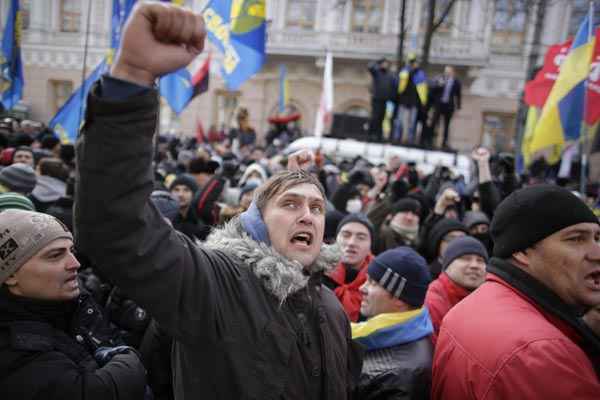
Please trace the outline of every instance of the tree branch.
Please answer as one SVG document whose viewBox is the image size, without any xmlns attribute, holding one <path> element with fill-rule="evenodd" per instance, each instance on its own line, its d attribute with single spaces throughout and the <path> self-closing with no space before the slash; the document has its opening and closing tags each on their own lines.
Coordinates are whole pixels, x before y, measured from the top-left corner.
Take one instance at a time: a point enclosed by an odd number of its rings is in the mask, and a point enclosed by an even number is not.
<svg viewBox="0 0 600 400">
<path fill-rule="evenodd" d="M 441 25 L 447 17 L 453 6 L 456 2 L 456 0 L 449 0 L 449 1 L 446 7 L 440 16 L 440 18 L 435 22 L 434 23 L 432 27 L 432 32 L 435 32 Z"/>
</svg>

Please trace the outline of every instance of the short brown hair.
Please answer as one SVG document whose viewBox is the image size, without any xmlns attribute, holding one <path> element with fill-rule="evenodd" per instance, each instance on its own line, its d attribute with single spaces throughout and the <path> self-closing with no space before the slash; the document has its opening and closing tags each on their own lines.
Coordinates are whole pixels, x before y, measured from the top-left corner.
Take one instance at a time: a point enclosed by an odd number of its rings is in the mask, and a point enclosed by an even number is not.
<svg viewBox="0 0 600 400">
<path fill-rule="evenodd" d="M 255 191 L 254 200 L 260 211 L 263 212 L 268 201 L 272 198 L 290 188 L 298 185 L 306 183 L 315 185 L 322 195 L 324 200 L 326 200 L 326 196 L 325 191 L 318 179 L 308 172 L 304 170 L 291 171 L 286 170 L 277 173 L 271 177 Z"/>
</svg>

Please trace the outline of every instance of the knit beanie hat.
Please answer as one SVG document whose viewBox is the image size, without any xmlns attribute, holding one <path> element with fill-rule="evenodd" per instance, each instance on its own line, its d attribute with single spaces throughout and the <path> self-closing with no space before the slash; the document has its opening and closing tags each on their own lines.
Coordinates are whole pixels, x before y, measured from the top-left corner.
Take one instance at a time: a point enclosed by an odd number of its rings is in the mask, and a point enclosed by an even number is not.
<svg viewBox="0 0 600 400">
<path fill-rule="evenodd" d="M 176 217 L 179 211 L 179 202 L 177 198 L 169 192 L 162 190 L 156 190 L 151 193 L 150 198 L 161 214 L 172 222 Z"/>
<path fill-rule="evenodd" d="M 450 242 L 444 253 L 443 258 L 442 270 L 444 270 L 456 259 L 464 255 L 479 255 L 484 259 L 487 264 L 488 260 L 488 252 L 480 241 L 470 236 L 466 236 L 464 237 L 456 238 Z"/>
<path fill-rule="evenodd" d="M 495 212 L 491 225 L 490 230 L 494 245 L 493 253 L 495 257 L 506 258 L 510 257 L 513 253 L 524 250 L 551 235 L 567 227 L 581 223 L 599 223 L 598 219 L 587 205 L 568 190 L 555 185 L 541 184 L 524 188 L 514 192 L 501 202 Z"/>
<path fill-rule="evenodd" d="M 177 185 L 182 185 L 187 186 L 194 194 L 198 189 L 198 185 L 194 177 L 188 174 L 185 173 L 178 176 L 173 180 L 169 186 L 169 190 L 173 190 Z"/>
<path fill-rule="evenodd" d="M 486 214 L 480 211 L 469 211 L 465 213 L 462 221 L 466 228 L 470 229 L 475 226 L 480 224 L 484 224 L 488 225 L 490 224 L 490 220 Z"/>
<path fill-rule="evenodd" d="M 395 214 L 401 212 L 405 212 L 410 211 L 420 216 L 421 210 L 421 204 L 416 199 L 407 197 L 399 200 L 392 205 L 392 213 Z"/>
<path fill-rule="evenodd" d="M 48 244 L 58 239 L 73 239 L 72 235 L 67 229 L 59 220 L 52 216 L 36 212 L 13 209 L 9 209 L 0 213 L 0 227 L 2 234 L 0 241 L 0 283 L 2 283 L 12 274 L 16 271 Z"/>
<path fill-rule="evenodd" d="M 35 207 L 29 198 L 17 193 L 10 192 L 0 194 L 0 212 L 9 209 L 17 209 L 31 211 L 35 211 Z"/>
<path fill-rule="evenodd" d="M 425 259 L 412 249 L 404 246 L 388 250 L 380 254 L 371 261 L 368 268 L 368 274 L 370 278 L 374 280 L 393 296 L 415 307 L 420 307 L 423 305 L 428 286 L 431 280 L 430 274 Z"/>
<path fill-rule="evenodd" d="M 10 190 L 16 192 L 27 195 L 31 193 L 36 185 L 37 179 L 35 172 L 30 166 L 22 163 L 16 163 L 2 169 L 0 172 L 0 183 Z"/>
<path fill-rule="evenodd" d="M 465 226 L 460 222 L 456 220 L 447 218 L 443 218 L 436 223 L 431 229 L 428 236 L 427 257 L 432 260 L 436 258 L 439 245 L 445 235 L 452 231 L 463 231 L 466 235 L 467 231 Z"/>
<path fill-rule="evenodd" d="M 362 213 L 350 213 L 343 218 L 337 226 L 336 235 L 337 236 L 344 225 L 353 222 L 359 223 L 363 225 L 368 229 L 370 236 L 371 240 L 374 240 L 374 229 L 373 225 L 366 215 Z"/>
</svg>

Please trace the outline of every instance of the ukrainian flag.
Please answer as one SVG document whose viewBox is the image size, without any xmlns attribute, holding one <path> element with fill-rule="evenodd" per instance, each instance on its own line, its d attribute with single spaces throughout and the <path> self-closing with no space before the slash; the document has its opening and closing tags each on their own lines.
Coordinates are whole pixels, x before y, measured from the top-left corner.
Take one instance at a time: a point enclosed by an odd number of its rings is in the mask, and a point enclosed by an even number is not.
<svg viewBox="0 0 600 400">
<path fill-rule="evenodd" d="M 283 114 L 289 102 L 289 89 L 287 77 L 287 70 L 284 64 L 280 65 L 279 84 L 279 114 Z"/>
<path fill-rule="evenodd" d="M 560 158 L 560 153 L 566 141 L 579 139 L 581 133 L 584 114 L 585 90 L 585 82 L 590 72 L 590 66 L 595 44 L 595 37 L 591 35 L 593 24 L 593 16 L 591 12 L 583 21 L 567 55 L 560 68 L 559 75 L 544 106 L 543 110 L 530 141 L 524 154 L 529 160 L 533 154 L 542 149 L 549 149 L 553 150 L 547 161 L 555 164 Z"/>
<path fill-rule="evenodd" d="M 21 38 L 21 14 L 18 0 L 12 0 L 8 14 L 2 39 L 2 47 L 0 53 L 0 101 L 5 109 L 10 109 L 21 100 L 24 85 L 23 66 L 21 56 L 20 42 Z"/>
</svg>

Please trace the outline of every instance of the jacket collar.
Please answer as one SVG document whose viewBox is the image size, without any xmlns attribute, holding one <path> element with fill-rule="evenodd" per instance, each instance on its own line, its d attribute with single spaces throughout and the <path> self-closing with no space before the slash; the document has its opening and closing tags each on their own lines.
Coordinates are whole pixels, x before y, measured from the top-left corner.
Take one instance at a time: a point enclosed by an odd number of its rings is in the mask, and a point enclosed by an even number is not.
<svg viewBox="0 0 600 400">
<path fill-rule="evenodd" d="M 265 289 L 283 303 L 288 296 L 308 286 L 309 275 L 305 274 L 300 263 L 286 258 L 265 243 L 253 240 L 242 227 L 239 217 L 236 217 L 222 227 L 213 231 L 206 241 L 206 247 L 213 250 L 218 250 L 234 256 L 242 261 L 260 281 Z M 331 271 L 339 260 L 340 254 L 337 246 L 323 245 L 319 256 L 310 269 L 311 276 Z"/>
<path fill-rule="evenodd" d="M 515 289 L 525 298 L 531 303 L 553 319 L 558 320 L 581 337 L 584 349 L 589 351 L 596 356 L 600 355 L 600 340 L 583 321 L 580 317 L 584 311 L 575 307 L 565 303 L 553 292 L 543 284 L 522 270 L 507 261 L 497 258 L 492 258 L 488 267 L 488 272 L 490 272 Z M 487 280 L 498 280 L 493 276 Z"/>
</svg>

